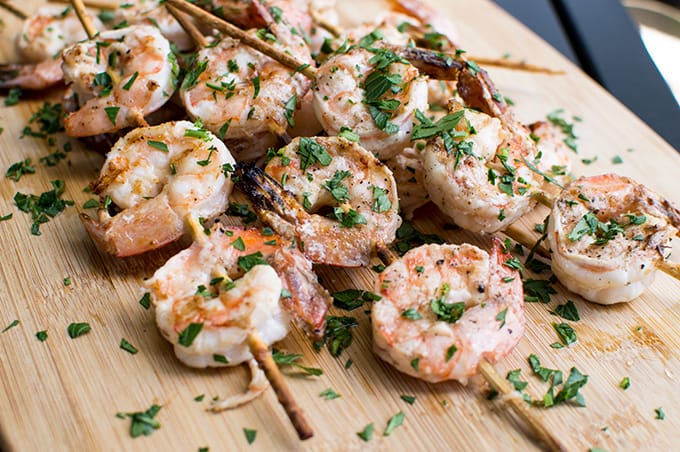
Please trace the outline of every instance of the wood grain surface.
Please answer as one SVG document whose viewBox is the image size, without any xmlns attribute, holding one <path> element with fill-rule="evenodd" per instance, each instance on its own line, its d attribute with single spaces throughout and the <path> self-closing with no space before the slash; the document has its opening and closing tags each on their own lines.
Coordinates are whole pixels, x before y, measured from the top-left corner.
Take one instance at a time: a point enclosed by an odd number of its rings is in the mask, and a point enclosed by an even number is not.
<svg viewBox="0 0 680 452">
<path fill-rule="evenodd" d="M 49 168 L 38 161 L 51 151 L 44 141 L 20 135 L 28 117 L 40 107 L 43 98 L 32 96 L 15 106 L 0 108 L 0 171 L 17 161 L 30 157 L 38 170 L 16 182 L 4 177 L 0 181 L 0 215 L 14 213 L 11 220 L 0 222 L 0 329 L 17 319 L 21 323 L 0 335 L 0 449 L 23 451 L 54 450 L 197 450 L 203 446 L 212 450 L 530 450 L 539 447 L 522 433 L 522 427 L 505 409 L 501 401 L 486 401 L 484 386 L 474 381 L 466 387 L 456 383 L 428 384 L 401 374 L 373 355 L 369 321 L 363 310 L 351 314 L 359 320 L 352 345 L 336 360 L 325 350 L 317 354 L 301 331 L 295 330 L 277 347 L 304 355 L 303 364 L 324 369 L 322 377 L 307 377 L 286 368 L 284 375 L 315 429 L 315 437 L 301 444 L 271 390 L 249 405 L 216 415 L 206 411 L 210 398 L 243 390 L 248 382 L 245 368 L 198 370 L 182 366 L 154 325 L 153 313 L 139 306 L 140 283 L 187 242 L 136 258 L 117 259 L 97 251 L 77 217 L 88 194 L 82 191 L 97 175 L 104 158 L 75 141 L 66 161 Z M 546 366 L 568 372 L 573 365 L 590 377 L 582 392 L 588 407 L 582 408 L 566 404 L 539 411 L 548 426 L 570 449 L 583 451 L 595 446 L 609 450 L 670 449 L 680 444 L 680 393 L 676 386 L 680 373 L 680 283 L 661 273 L 646 294 L 631 303 L 606 307 L 588 303 L 560 287 L 549 305 L 527 303 L 528 332 L 511 355 L 496 365 L 502 375 L 519 368 L 535 398 L 544 394 L 548 386 L 533 376 L 526 357 L 535 352 Z M 457 24 L 463 47 L 476 56 L 499 57 L 507 52 L 514 58 L 566 71 L 566 76 L 547 76 L 490 69 L 500 91 L 515 102 L 519 116 L 529 123 L 558 108 L 584 119 L 576 125 L 579 149 L 574 174 L 593 174 L 611 171 L 632 176 L 680 205 L 680 156 L 648 127 L 550 47 L 487 0 L 441 1 L 430 3 Z M 12 200 L 16 191 L 37 194 L 50 189 L 49 180 L 66 180 L 65 198 L 75 200 L 75 205 L 41 227 L 42 236 L 30 235 L 30 217 L 19 211 Z M 582 318 L 571 323 L 578 335 L 578 343 L 558 351 L 549 346 L 557 339 L 550 310 L 569 299 L 575 302 Z M 374 271 L 319 268 L 320 280 L 331 291 L 353 288 L 373 289 Z M 460 231 L 443 230 L 443 216 L 434 207 L 418 214 L 416 224 L 424 232 L 437 232 L 449 242 L 489 246 L 488 238 Z M 148 437 L 130 438 L 130 419 L 117 419 L 115 413 L 147 410 L 153 402 L 164 406 L 156 417 L 163 426 Z M 378 1 L 338 1 L 345 24 L 372 18 L 384 5 Z M 3 11 L 1 59 L 9 62 L 15 57 L 11 42 L 20 23 Z M 72 322 L 89 322 L 93 329 L 81 338 L 69 339 L 66 327 Z M 382 433 L 389 418 L 400 411 L 405 414 L 404 424 L 387 437 Z M 528 230 L 548 212 L 543 207 L 520 222 Z M 372 441 L 364 442 L 355 434 L 371 422 L 376 426 Z M 123 337 L 140 351 L 134 356 L 118 348 Z M 330 387 L 342 396 L 328 402 L 318 395 Z M 243 428 L 257 429 L 255 442 L 248 446 Z M 14 2 L 30 13 L 38 2 Z M 47 329 L 49 338 L 41 343 L 34 333 Z M 629 375 L 630 389 L 623 391 L 618 383 Z M 402 401 L 401 394 L 417 397 L 413 406 Z M 665 410 L 665 420 L 655 420 L 655 408 Z M 586 167 L 579 160 L 596 156 L 598 161 Z M 611 163 L 617 154 L 624 163 Z M 193 399 L 204 393 L 202 403 Z M 64 286 L 66 276 L 73 284 Z"/>
</svg>

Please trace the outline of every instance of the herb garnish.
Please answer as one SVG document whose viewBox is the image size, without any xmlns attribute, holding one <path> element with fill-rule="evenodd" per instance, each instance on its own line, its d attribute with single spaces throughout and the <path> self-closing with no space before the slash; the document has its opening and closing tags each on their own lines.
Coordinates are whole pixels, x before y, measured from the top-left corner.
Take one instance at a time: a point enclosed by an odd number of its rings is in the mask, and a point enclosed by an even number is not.
<svg viewBox="0 0 680 452">
<path fill-rule="evenodd" d="M 85 322 L 79 323 L 72 323 L 68 325 L 67 332 L 69 337 L 73 339 L 83 335 L 87 333 L 91 330 L 91 326 Z"/>
<path fill-rule="evenodd" d="M 300 139 L 298 148 L 296 152 L 300 157 L 300 168 L 304 171 L 310 166 L 318 162 L 321 166 L 327 166 L 331 163 L 332 158 L 328 153 L 325 148 L 316 141 L 310 138 L 302 137 Z"/>
<path fill-rule="evenodd" d="M 47 340 L 48 336 L 47 330 L 44 330 L 36 332 L 36 338 L 41 342 L 43 342 Z"/>
<path fill-rule="evenodd" d="M 402 425 L 405 417 L 404 413 L 400 411 L 389 419 L 385 431 L 383 432 L 383 436 L 388 436 L 398 427 Z"/>
<path fill-rule="evenodd" d="M 619 384 L 619 387 L 623 389 L 623 390 L 627 390 L 630 386 L 630 378 L 627 376 L 623 378 Z"/>
<path fill-rule="evenodd" d="M 357 434 L 363 441 L 368 442 L 372 437 L 374 430 L 374 423 L 369 423 L 371 424 L 366 425 L 362 431 L 358 432 L 357 433 Z"/>
<path fill-rule="evenodd" d="M 20 324 L 20 321 L 17 319 L 15 319 L 6 327 L 1 331 L 0 332 L 0 333 L 4 333 L 14 327 L 15 327 Z"/>
<path fill-rule="evenodd" d="M 576 333 L 571 326 L 565 323 L 559 323 L 553 322 L 552 324 L 558 334 L 565 345 L 570 345 L 577 342 L 577 338 Z"/>
<path fill-rule="evenodd" d="M 313 343 L 314 348 L 318 351 L 325 345 L 333 357 L 338 357 L 342 351 L 351 345 L 353 337 L 350 329 L 358 326 L 358 322 L 354 317 L 340 316 L 326 316 L 326 329 L 322 340 Z"/>
<path fill-rule="evenodd" d="M 329 191 L 335 200 L 341 203 L 350 200 L 349 192 L 348 188 L 342 184 L 343 179 L 350 177 L 352 177 L 352 173 L 348 171 L 344 171 L 336 170 L 332 178 L 327 180 L 322 186 L 324 188 Z"/>
<path fill-rule="evenodd" d="M 341 397 L 341 396 L 332 389 L 328 388 L 320 393 L 319 396 L 324 398 L 326 401 L 334 399 Z"/>
<path fill-rule="evenodd" d="M 74 201 L 60 199 L 66 186 L 62 180 L 55 180 L 51 182 L 53 189 L 43 193 L 38 196 L 31 194 L 15 193 L 14 200 L 17 207 L 22 211 L 26 213 L 30 213 L 33 221 L 31 232 L 34 235 L 41 235 L 39 228 L 41 224 L 48 222 L 49 218 L 53 218 L 64 210 L 68 206 L 74 205 Z"/>
<path fill-rule="evenodd" d="M 347 290 L 336 292 L 332 294 L 333 300 L 333 305 L 342 309 L 349 311 L 351 311 L 362 307 L 365 302 L 379 301 L 382 298 L 380 296 L 368 291 L 355 289 L 347 289 Z"/>
<path fill-rule="evenodd" d="M 132 438 L 136 438 L 142 435 L 147 436 L 151 435 L 153 431 L 159 429 L 161 425 L 158 421 L 154 419 L 155 417 L 162 407 L 158 405 L 154 404 L 150 408 L 143 412 L 138 412 L 121 414 L 116 416 L 123 418 L 126 416 L 131 418 L 132 422 L 130 428 L 130 434 Z"/>
<path fill-rule="evenodd" d="M 575 321 L 579 321 L 580 317 L 576 306 L 572 300 L 568 300 L 566 304 L 558 305 L 552 313 L 557 315 L 567 320 Z"/>
<path fill-rule="evenodd" d="M 257 433 L 257 430 L 245 428 L 243 428 L 243 431 L 247 441 L 249 445 L 253 443 L 255 441 Z"/>
<path fill-rule="evenodd" d="M 203 323 L 196 323 L 192 322 L 179 333 L 178 338 L 178 343 L 185 347 L 190 347 L 195 339 L 202 329 L 204 325 Z"/>
<path fill-rule="evenodd" d="M 35 168 L 31 164 L 31 158 L 26 158 L 25 160 L 17 162 L 11 165 L 6 171 L 5 176 L 15 181 L 19 181 L 23 175 L 28 174 L 35 174 Z"/>
<path fill-rule="evenodd" d="M 308 375 L 319 376 L 323 374 L 323 372 L 321 369 L 310 367 L 305 366 L 295 362 L 304 355 L 298 354 L 288 354 L 284 352 L 273 349 L 272 352 L 272 357 L 275 363 L 276 363 L 280 366 L 285 365 L 289 365 L 297 368 L 303 371 Z"/>
</svg>

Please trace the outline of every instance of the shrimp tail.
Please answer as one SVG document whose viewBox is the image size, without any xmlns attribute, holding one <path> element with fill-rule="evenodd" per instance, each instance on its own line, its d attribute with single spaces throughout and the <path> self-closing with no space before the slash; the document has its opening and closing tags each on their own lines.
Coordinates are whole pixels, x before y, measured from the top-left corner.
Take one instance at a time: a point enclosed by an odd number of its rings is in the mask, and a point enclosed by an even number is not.
<svg viewBox="0 0 680 452">
<path fill-rule="evenodd" d="M 63 73 L 61 70 L 61 58 L 46 61 L 36 64 L 0 64 L 0 89 L 6 89 L 18 87 L 28 90 L 41 90 L 49 88 L 58 84 L 63 81 Z"/>
</svg>

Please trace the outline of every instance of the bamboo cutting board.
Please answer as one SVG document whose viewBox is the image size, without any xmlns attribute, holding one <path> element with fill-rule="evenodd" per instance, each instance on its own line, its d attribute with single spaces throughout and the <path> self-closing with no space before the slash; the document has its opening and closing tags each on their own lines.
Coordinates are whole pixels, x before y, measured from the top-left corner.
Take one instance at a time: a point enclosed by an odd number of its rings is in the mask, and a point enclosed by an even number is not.
<svg viewBox="0 0 680 452">
<path fill-rule="evenodd" d="M 243 391 L 248 381 L 245 369 L 195 370 L 181 365 L 155 327 L 152 313 L 139 306 L 140 283 L 187 242 L 136 258 L 118 259 L 99 253 L 76 217 L 88 194 L 81 191 L 97 174 L 103 158 L 75 143 L 66 161 L 49 168 L 37 161 L 51 151 L 42 140 L 19 136 L 27 120 L 43 101 L 37 97 L 0 110 L 0 170 L 30 156 L 38 171 L 17 181 L 0 179 L 0 216 L 13 212 L 13 219 L 0 222 L 0 329 L 17 319 L 21 323 L 0 335 L 0 448 L 4 450 L 197 450 L 203 446 L 214 450 L 455 450 L 534 449 L 538 446 L 522 434 L 522 428 L 498 401 L 486 401 L 482 386 L 473 382 L 467 388 L 457 383 L 427 384 L 401 374 L 371 354 L 370 322 L 363 311 L 348 313 L 359 320 L 352 345 L 338 359 L 314 351 L 309 340 L 297 329 L 278 346 L 286 351 L 305 354 L 300 363 L 324 369 L 321 377 L 306 377 L 286 368 L 286 380 L 310 419 L 316 437 L 301 444 L 271 390 L 248 406 L 216 415 L 204 411 L 211 397 Z M 680 375 L 680 283 L 661 273 L 647 293 L 629 304 L 605 307 L 584 302 L 580 297 L 569 294 L 559 285 L 550 305 L 527 303 L 527 333 L 513 353 L 497 365 L 500 374 L 519 367 L 533 397 L 543 396 L 548 386 L 533 376 L 526 358 L 534 352 L 545 366 L 568 372 L 573 365 L 590 377 L 582 391 L 587 408 L 565 404 L 539 411 L 549 428 L 572 450 L 669 449 L 680 444 L 680 392 L 675 389 Z M 488 1 L 472 0 L 440 1 L 431 4 L 457 23 L 463 46 L 470 54 L 495 58 L 509 52 L 513 58 L 568 71 L 566 76 L 553 77 L 498 70 L 490 71 L 501 92 L 514 101 L 520 117 L 529 123 L 560 107 L 584 120 L 576 125 L 579 148 L 574 174 L 593 174 L 611 171 L 632 176 L 680 205 L 680 156 L 642 122 L 546 44 Z M 18 211 L 12 199 L 16 191 L 37 194 L 50 189 L 49 180 L 66 180 L 65 197 L 76 204 L 42 227 L 40 237 L 30 235 L 30 217 Z M 580 339 L 572 347 L 556 350 L 549 345 L 559 340 L 550 322 L 558 320 L 548 312 L 568 299 L 575 300 L 582 320 L 571 323 Z M 371 290 L 375 276 L 371 270 L 320 269 L 320 279 L 331 292 L 352 287 Z M 488 248 L 489 239 L 460 231 L 444 230 L 442 217 L 434 208 L 417 217 L 416 226 L 426 233 L 436 232 L 452 243 L 468 242 Z M 164 406 L 155 418 L 163 425 L 149 437 L 130 438 L 130 421 L 116 418 L 115 413 L 144 411 L 154 403 Z M 347 24 L 372 17 L 383 6 L 381 2 L 339 1 L 342 15 Z M 11 42 L 19 22 L 3 13 L 2 61 L 13 59 Z M 90 322 L 91 333 L 70 340 L 66 327 L 73 322 Z M 382 436 L 388 418 L 401 411 L 405 414 L 404 424 L 387 437 Z M 364 442 L 355 434 L 372 421 L 376 426 L 372 441 Z M 526 229 L 541 221 L 547 211 L 542 209 L 521 222 Z M 123 337 L 140 351 L 134 356 L 118 348 Z M 342 396 L 327 402 L 318 394 L 330 387 Z M 253 445 L 247 443 L 242 428 L 258 430 Z M 631 387 L 625 391 L 618 386 L 624 376 L 630 377 Z M 41 343 L 34 333 L 47 329 L 48 339 Z M 598 161 L 586 167 L 577 161 L 596 156 Z M 413 406 L 402 401 L 401 394 L 417 397 Z M 656 407 L 665 410 L 665 420 L 654 419 Z M 30 11 L 38 4 L 33 2 L 19 6 Z M 612 165 L 613 156 L 620 156 L 624 163 Z M 204 393 L 202 403 L 193 399 Z"/>
</svg>

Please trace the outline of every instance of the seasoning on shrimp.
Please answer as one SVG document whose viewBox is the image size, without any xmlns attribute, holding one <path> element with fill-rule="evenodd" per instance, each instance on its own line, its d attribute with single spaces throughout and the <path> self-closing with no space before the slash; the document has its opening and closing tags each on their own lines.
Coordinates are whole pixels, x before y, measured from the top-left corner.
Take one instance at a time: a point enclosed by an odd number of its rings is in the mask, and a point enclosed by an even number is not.
<svg viewBox="0 0 680 452">
<path fill-rule="evenodd" d="M 317 137 L 313 138 L 296 138 L 287 146 L 276 153 L 266 166 L 264 174 L 253 168 L 241 168 L 238 185 L 253 201 L 264 220 L 280 233 L 291 240 L 295 239 L 307 257 L 316 263 L 345 266 L 367 265 L 374 249 L 378 243 L 391 243 L 401 222 L 398 212 L 398 202 L 396 186 L 390 170 L 359 145 L 338 137 Z"/>
<path fill-rule="evenodd" d="M 68 115 L 64 122 L 68 136 L 83 137 L 113 132 L 129 126 L 136 126 L 145 123 L 144 116 L 157 110 L 167 102 L 175 89 L 178 66 L 167 39 L 163 37 L 157 28 L 146 25 L 140 25 L 99 33 L 94 39 L 81 42 L 64 49 L 62 67 L 64 78 L 76 95 L 80 108 Z"/>
<path fill-rule="evenodd" d="M 121 257 L 139 254 L 162 246 L 180 238 L 186 231 L 185 222 L 188 214 L 198 218 L 211 219 L 226 210 L 232 187 L 231 179 L 223 175 L 223 166 L 236 164 L 227 147 L 212 134 L 187 121 L 178 121 L 151 127 L 135 129 L 119 140 L 109 153 L 101 171 L 99 178 L 93 186 L 93 192 L 101 197 L 102 205 L 95 219 L 81 213 L 81 219 L 90 235 L 103 250 Z"/>
<path fill-rule="evenodd" d="M 518 272 L 504 265 L 509 256 L 503 253 L 501 242 L 494 238 L 490 254 L 471 245 L 425 245 L 411 250 L 381 273 L 376 283 L 376 291 L 382 298 L 374 303 L 371 313 L 375 353 L 404 373 L 431 382 L 454 379 L 464 383 L 477 372 L 480 361 L 485 358 L 494 362 L 508 354 L 522 337 L 525 325 L 522 285 Z"/>
<path fill-rule="evenodd" d="M 639 296 L 653 280 L 656 264 L 664 259 L 664 250 L 670 246 L 670 240 L 680 227 L 680 212 L 667 201 L 646 187 L 628 178 L 612 174 L 578 178 L 567 186 L 554 203 L 548 224 L 547 237 L 552 251 L 551 267 L 556 276 L 565 287 L 591 301 L 603 304 L 609 304 L 629 301 Z"/>
</svg>

